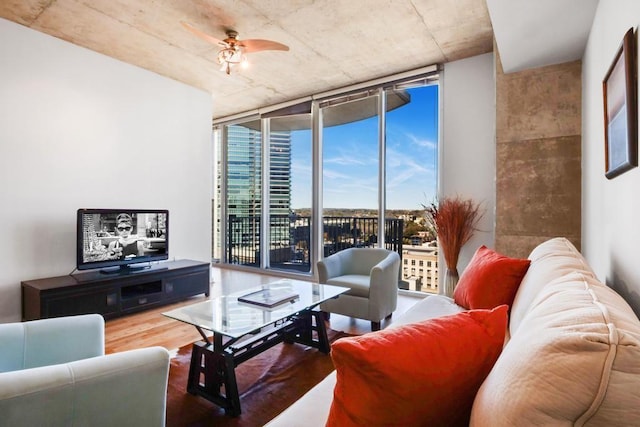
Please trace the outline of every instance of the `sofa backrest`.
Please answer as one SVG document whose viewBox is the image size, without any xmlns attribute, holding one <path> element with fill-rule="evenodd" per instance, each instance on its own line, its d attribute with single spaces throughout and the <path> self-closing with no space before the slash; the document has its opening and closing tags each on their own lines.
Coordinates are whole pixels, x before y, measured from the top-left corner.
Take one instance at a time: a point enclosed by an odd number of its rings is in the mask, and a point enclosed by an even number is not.
<svg viewBox="0 0 640 427">
<path fill-rule="evenodd" d="M 97 314 L 82 315 L 44 319 L 22 322 L 0 324 L 0 372 L 6 372 L 68 362 L 98 356 L 104 354 L 104 320 L 102 316 Z M 82 342 L 82 346 L 75 345 Z"/>
<path fill-rule="evenodd" d="M 519 287 L 510 311 L 509 333 L 513 335 L 529 310 L 534 299 L 543 288 L 551 281 L 566 274 L 578 271 L 595 278 L 595 275 L 584 258 L 571 242 L 565 238 L 557 237 L 546 241 L 537 246 L 528 257 L 532 262 Z"/>
<path fill-rule="evenodd" d="M 167 381 L 170 363 L 170 353 L 162 347 L 151 347 L 127 351 L 60 364 L 0 373 L 0 425 L 16 427 L 51 426 L 85 426 L 98 427 L 131 426 L 161 427 L 166 425 L 166 409 Z"/>
<path fill-rule="evenodd" d="M 583 426 L 640 425 L 640 322 L 629 305 L 615 292 L 597 279 L 582 257 L 569 242 L 562 239 L 554 239 L 539 246 L 531 255 L 532 263 L 514 304 L 510 339 L 476 396 L 471 419 L 471 426 L 551 425 Z"/>
</svg>

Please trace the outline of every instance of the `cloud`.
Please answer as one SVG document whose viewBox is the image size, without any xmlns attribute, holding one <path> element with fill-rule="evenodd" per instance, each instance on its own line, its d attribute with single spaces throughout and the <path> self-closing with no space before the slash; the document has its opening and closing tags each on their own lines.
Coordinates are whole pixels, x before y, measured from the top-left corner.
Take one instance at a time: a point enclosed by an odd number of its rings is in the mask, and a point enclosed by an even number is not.
<svg viewBox="0 0 640 427">
<path fill-rule="evenodd" d="M 292 160 L 291 167 L 292 172 L 292 176 L 298 176 L 311 175 L 312 171 L 312 168 L 310 163 L 302 161 Z"/>
<path fill-rule="evenodd" d="M 420 138 L 411 133 L 406 132 L 405 136 L 412 144 L 423 148 L 427 148 L 431 150 L 437 150 L 438 146 L 437 141 L 433 141 L 429 139 L 424 138 Z"/>
<path fill-rule="evenodd" d="M 365 166 L 377 164 L 377 140 L 372 142 L 367 140 L 354 139 L 345 140 L 339 139 L 332 139 L 324 142 L 324 164 L 329 164 L 345 166 Z"/>
<path fill-rule="evenodd" d="M 363 161 L 349 156 L 343 156 L 339 157 L 336 157 L 324 159 L 324 163 L 327 164 L 334 164 L 346 166 L 349 165 L 365 165 L 367 164 Z"/>
<path fill-rule="evenodd" d="M 323 206 L 334 208 L 364 208 L 375 209 L 377 202 L 377 182 L 374 183 L 368 182 L 370 180 L 358 180 L 354 181 L 350 179 L 339 183 L 334 183 L 331 185 L 326 185 L 323 189 Z"/>
<path fill-rule="evenodd" d="M 324 178 L 329 179 L 349 179 L 352 177 L 351 176 L 340 172 L 335 170 L 324 168 L 323 173 Z"/>
<path fill-rule="evenodd" d="M 387 188 L 388 202 L 404 203 L 406 207 L 411 206 L 411 202 L 422 198 L 423 193 L 435 191 L 437 179 L 436 174 L 436 165 L 434 161 L 433 156 L 425 155 L 424 150 L 409 150 L 399 151 L 387 149 Z"/>
</svg>

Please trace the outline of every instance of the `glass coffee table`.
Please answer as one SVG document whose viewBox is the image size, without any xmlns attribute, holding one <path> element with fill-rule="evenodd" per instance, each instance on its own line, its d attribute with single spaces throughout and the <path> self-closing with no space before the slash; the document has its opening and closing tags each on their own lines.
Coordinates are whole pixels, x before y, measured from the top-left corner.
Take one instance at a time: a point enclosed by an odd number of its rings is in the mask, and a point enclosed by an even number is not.
<svg viewBox="0 0 640 427">
<path fill-rule="evenodd" d="M 227 415 L 236 416 L 241 413 L 241 409 L 234 367 L 281 342 L 298 343 L 313 347 L 326 354 L 331 350 L 322 313 L 315 308 L 322 302 L 337 297 L 349 288 L 288 279 L 284 279 L 232 294 L 212 298 L 206 301 L 182 307 L 163 313 L 167 317 L 193 325 L 204 339 L 193 344 L 187 388 L 189 393 L 201 396 L 224 408 Z M 210 337 L 205 331 L 209 331 L 214 334 Z"/>
</svg>

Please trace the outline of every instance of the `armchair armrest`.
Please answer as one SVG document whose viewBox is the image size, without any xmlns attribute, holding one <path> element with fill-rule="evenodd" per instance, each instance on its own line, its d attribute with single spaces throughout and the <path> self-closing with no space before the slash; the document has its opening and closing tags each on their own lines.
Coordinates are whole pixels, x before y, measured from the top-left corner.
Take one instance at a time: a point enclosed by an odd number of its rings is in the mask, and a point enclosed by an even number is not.
<svg viewBox="0 0 640 427">
<path fill-rule="evenodd" d="M 166 415 L 166 396 L 169 365 L 169 352 L 161 347 L 151 347 L 86 359 L 68 363 L 0 373 L 0 418 L 5 426 L 68 425 L 114 426 L 121 425 L 152 426 L 164 426 Z"/>
<path fill-rule="evenodd" d="M 370 278 L 370 299 L 372 302 L 383 301 L 388 302 L 397 300 L 398 282 L 399 278 L 400 258 L 397 252 L 390 252 L 386 257 L 371 269 Z"/>
<path fill-rule="evenodd" d="M 328 280 L 334 277 L 341 276 L 343 273 L 345 261 L 342 259 L 345 251 L 341 251 L 331 255 L 317 262 L 318 276 L 319 283 L 324 284 Z"/>
<path fill-rule="evenodd" d="M 104 319 L 98 314 L 83 315 L 45 319 L 16 323 L 0 324 L 0 348 L 2 352 L 0 359 L 0 372 L 57 364 L 104 355 Z"/>
</svg>

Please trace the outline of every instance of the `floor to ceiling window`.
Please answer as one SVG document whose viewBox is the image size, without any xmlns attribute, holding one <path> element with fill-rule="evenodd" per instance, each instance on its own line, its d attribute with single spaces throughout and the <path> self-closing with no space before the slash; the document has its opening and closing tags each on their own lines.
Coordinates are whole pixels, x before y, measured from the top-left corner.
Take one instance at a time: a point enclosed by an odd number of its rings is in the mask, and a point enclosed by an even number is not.
<svg viewBox="0 0 640 427">
<path fill-rule="evenodd" d="M 270 160 L 269 165 L 269 195 L 270 199 L 269 220 L 269 257 L 265 262 L 270 268 L 308 273 L 310 269 L 310 221 L 312 184 L 311 183 L 311 154 L 311 120 L 307 115 L 292 117 L 275 117 L 269 119 Z"/>
<path fill-rule="evenodd" d="M 306 98 L 298 105 L 252 116 L 244 120 L 216 124 L 216 141 L 220 142 L 218 184 L 220 205 L 213 214 L 217 225 L 214 231 L 221 262 L 309 274 L 316 260 L 348 247 L 384 246 L 399 253 L 410 262 L 403 270 L 400 286 L 407 289 L 434 292 L 437 288 L 437 247 L 430 241 L 433 236 L 422 221 L 422 206 L 434 200 L 437 186 L 438 98 L 437 73 L 432 72 L 357 90 L 333 91 L 331 95 Z"/>
<path fill-rule="evenodd" d="M 236 264 L 255 266 L 260 266 L 258 255 L 260 247 L 262 200 L 262 134 L 259 120 L 227 126 L 226 139 L 226 206 L 227 222 L 226 227 L 228 244 L 226 249 L 227 261 Z"/>
<path fill-rule="evenodd" d="M 375 246 L 377 242 L 378 190 L 378 173 L 379 169 L 377 95 L 366 92 L 331 100 L 321 104 L 320 114 L 322 115 L 323 179 L 323 253 L 325 257 L 349 247 Z"/>
<path fill-rule="evenodd" d="M 389 105 L 399 105 L 386 113 L 386 208 L 385 212 L 387 236 L 401 237 L 402 241 L 402 258 L 400 287 L 411 290 L 436 293 L 438 289 L 438 255 L 435 234 L 424 221 L 423 206 L 435 200 L 437 192 L 438 126 L 438 85 L 421 82 L 416 85 L 398 85 L 385 91 Z M 393 232 L 398 225 L 393 223 L 394 218 L 403 220 L 401 233 Z M 405 99 L 402 103 L 395 102 L 393 98 Z"/>
</svg>

